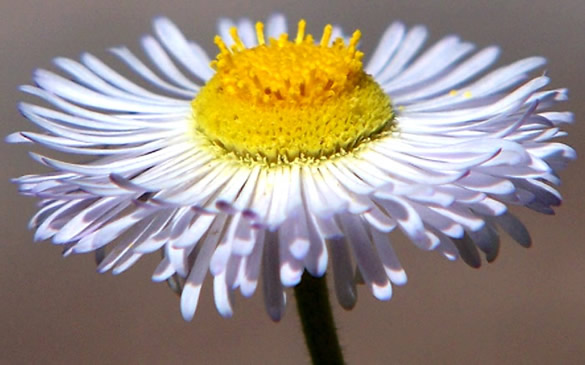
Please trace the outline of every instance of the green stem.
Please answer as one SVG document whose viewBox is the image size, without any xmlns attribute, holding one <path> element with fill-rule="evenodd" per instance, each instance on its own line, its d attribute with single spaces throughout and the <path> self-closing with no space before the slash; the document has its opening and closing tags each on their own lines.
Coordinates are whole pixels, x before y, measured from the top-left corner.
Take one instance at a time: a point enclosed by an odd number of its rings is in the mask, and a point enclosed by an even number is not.
<svg viewBox="0 0 585 365">
<path fill-rule="evenodd" d="M 313 365 L 330 364 L 344 364 L 343 357 L 336 330 L 329 300 L 326 277 L 316 278 L 305 272 L 300 283 L 294 288 L 298 311 L 301 321 L 306 342 L 312 361 Z"/>
</svg>

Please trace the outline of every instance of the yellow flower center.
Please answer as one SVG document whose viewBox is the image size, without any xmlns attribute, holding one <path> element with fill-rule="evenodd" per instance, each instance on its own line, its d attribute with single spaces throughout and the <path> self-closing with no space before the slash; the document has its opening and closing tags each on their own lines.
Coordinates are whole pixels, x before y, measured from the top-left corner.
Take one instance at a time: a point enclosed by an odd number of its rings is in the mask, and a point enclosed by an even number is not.
<svg viewBox="0 0 585 365">
<path fill-rule="evenodd" d="M 298 31 L 295 39 L 290 41 L 287 34 L 283 34 L 277 39 L 265 41 L 262 22 L 256 24 L 258 47 L 246 48 L 239 37 L 235 27 L 230 32 L 235 44 L 229 49 L 220 37 L 216 35 L 215 42 L 221 50 L 212 65 L 217 72 L 201 90 L 192 102 L 195 129 L 213 143 L 246 159 L 276 161 L 291 161 L 299 157 L 313 159 L 327 158 L 335 154 L 351 151 L 361 143 L 389 132 L 392 128 L 393 112 L 389 98 L 372 78 L 364 72 L 362 62 L 363 53 L 355 50 L 361 34 L 356 30 L 347 45 L 340 37 L 331 42 L 332 26 L 327 25 L 318 44 L 310 34 L 305 35 L 305 21 L 301 20 L 298 25 Z"/>
</svg>

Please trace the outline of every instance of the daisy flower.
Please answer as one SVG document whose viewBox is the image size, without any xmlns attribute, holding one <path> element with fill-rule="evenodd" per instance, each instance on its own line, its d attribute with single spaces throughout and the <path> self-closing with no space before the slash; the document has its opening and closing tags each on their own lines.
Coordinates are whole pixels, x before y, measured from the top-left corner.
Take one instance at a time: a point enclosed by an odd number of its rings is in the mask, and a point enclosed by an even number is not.
<svg viewBox="0 0 585 365">
<path fill-rule="evenodd" d="M 496 46 L 479 49 L 455 36 L 448 36 L 425 49 L 426 29 L 420 26 L 409 28 L 397 21 L 388 27 L 367 63 L 358 47 L 361 35 L 358 30 L 347 37 L 339 27 L 325 26 L 320 36 L 312 37 L 302 19 L 288 37 L 285 19 L 278 14 L 263 22 L 221 20 L 215 43 L 220 51 L 213 61 L 198 44 L 187 39 L 168 18 L 154 19 L 154 36 L 146 35 L 140 41 L 148 63 L 124 46 L 110 51 L 150 87 L 138 84 L 87 52 L 78 60 L 55 58 L 59 73 L 41 69 L 34 72 L 34 86 L 23 86 L 21 90 L 42 100 L 42 105 L 22 103 L 19 111 L 43 132 L 18 132 L 7 137 L 7 142 L 37 144 L 56 151 L 83 156 L 71 162 L 31 153 L 32 158 L 52 171 L 13 179 L 22 194 L 40 199 L 39 209 L 30 222 L 36 240 L 49 240 L 64 247 L 64 254 L 96 252 L 99 272 L 123 273 L 144 255 L 158 251 L 164 255 L 152 277 L 154 281 L 171 280 L 181 295 L 181 313 L 187 321 L 194 316 L 201 287 L 208 272 L 212 275 L 216 307 L 222 316 L 231 317 L 236 290 L 246 297 L 253 295 L 260 280 L 269 316 L 276 321 L 283 316 L 287 288 L 298 284 L 304 271 L 318 278 L 332 269 L 337 300 L 346 309 L 356 305 L 356 283 L 363 282 L 379 300 L 390 300 L 393 285 L 405 285 L 407 277 L 393 249 L 389 233 L 399 230 L 414 244 L 425 251 L 435 250 L 452 261 L 458 257 L 473 267 L 480 266 L 482 253 L 489 263 L 497 257 L 502 231 L 523 246 L 532 244 L 528 231 L 508 209 L 512 204 L 550 215 L 561 202 L 557 172 L 576 156 L 571 148 L 553 140 L 566 134 L 560 129 L 574 118 L 571 113 L 550 110 L 568 97 L 565 89 L 546 90 L 549 79 L 542 71 L 546 59 L 533 56 L 490 71 L 500 52 Z"/>
</svg>

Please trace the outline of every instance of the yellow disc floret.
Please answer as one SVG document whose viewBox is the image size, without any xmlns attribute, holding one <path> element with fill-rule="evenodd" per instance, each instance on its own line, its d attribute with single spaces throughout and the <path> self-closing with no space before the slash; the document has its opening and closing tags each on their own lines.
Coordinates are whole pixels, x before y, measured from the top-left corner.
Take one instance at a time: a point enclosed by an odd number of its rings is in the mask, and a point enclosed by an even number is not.
<svg viewBox="0 0 585 365">
<path fill-rule="evenodd" d="M 229 49 L 219 36 L 214 40 L 221 51 L 212 65 L 217 72 L 200 91 L 192 103 L 196 131 L 200 132 L 213 143 L 241 157 L 274 161 L 290 161 L 300 157 L 317 159 L 330 156 L 341 151 L 350 151 L 362 142 L 376 137 L 392 128 L 393 113 L 390 100 L 373 78 L 364 72 L 362 62 L 363 53 L 355 50 L 361 34 L 357 30 L 346 45 L 340 37 L 331 42 L 332 26 L 326 26 L 321 39 L 317 44 L 310 34 L 305 35 L 305 22 L 300 20 L 296 39 L 289 41 L 286 33 L 275 39 L 265 41 L 262 22 L 256 25 L 258 47 L 246 48 L 233 27 L 230 32 L 235 44 Z"/>
</svg>

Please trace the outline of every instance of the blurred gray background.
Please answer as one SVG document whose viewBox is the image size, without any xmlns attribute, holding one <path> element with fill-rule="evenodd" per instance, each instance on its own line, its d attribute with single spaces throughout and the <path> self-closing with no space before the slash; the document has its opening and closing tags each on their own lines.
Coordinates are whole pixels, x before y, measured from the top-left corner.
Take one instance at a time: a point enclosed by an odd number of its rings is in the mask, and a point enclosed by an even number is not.
<svg viewBox="0 0 585 365">
<path fill-rule="evenodd" d="M 181 319 L 177 297 L 162 284 L 151 283 L 150 277 L 159 257 L 149 257 L 118 277 L 96 274 L 92 255 L 61 258 L 59 248 L 46 243 L 32 243 L 32 233 L 26 230 L 27 219 L 34 213 L 34 200 L 19 196 L 8 178 L 41 170 L 27 157 L 27 147 L 1 144 L 0 275 L 0 364 L 183 364 L 299 364 L 308 362 L 292 298 L 283 321 L 274 325 L 265 313 L 259 291 L 251 300 L 238 300 L 234 318 L 225 321 L 215 312 L 210 282 L 206 284 L 195 320 L 188 324 Z M 391 302 L 378 302 L 362 287 L 356 308 L 348 313 L 335 304 L 335 313 L 349 364 L 471 364 L 576 364 L 585 362 L 585 218 L 582 183 L 585 173 L 581 159 L 562 174 L 565 203 L 552 218 L 525 210 L 520 215 L 533 234 L 534 246 L 526 251 L 506 237 L 498 260 L 475 271 L 459 261 L 452 263 L 434 253 L 421 252 L 403 240 L 395 245 L 409 276 L 409 284 L 396 290 Z M 368 54 L 387 25 L 398 18 L 410 25 L 427 24 L 434 40 L 449 33 L 456 33 L 480 46 L 499 44 L 504 49 L 500 64 L 535 54 L 549 58 L 548 74 L 553 78 L 553 87 L 569 87 L 572 100 L 562 107 L 575 111 L 576 122 L 565 141 L 582 153 L 585 142 L 585 94 L 583 66 L 585 59 L 585 0 L 440 1 L 253 1 L 209 2 L 189 0 L 160 2 L 132 0 L 71 1 L 0 0 L 1 135 L 33 127 L 17 113 L 16 104 L 23 97 L 16 86 L 30 82 L 32 71 L 38 67 L 53 69 L 51 59 L 57 56 L 76 58 L 86 50 L 112 63 L 106 49 L 123 43 L 139 53 L 139 36 L 151 30 L 151 17 L 163 14 L 173 19 L 189 38 L 197 40 L 212 56 L 216 51 L 212 42 L 216 19 L 221 16 L 263 19 L 273 11 L 284 11 L 292 23 L 306 17 L 311 31 L 318 34 L 326 22 L 338 23 L 348 31 L 359 28 L 363 31 L 362 49 Z"/>
</svg>

